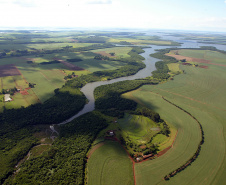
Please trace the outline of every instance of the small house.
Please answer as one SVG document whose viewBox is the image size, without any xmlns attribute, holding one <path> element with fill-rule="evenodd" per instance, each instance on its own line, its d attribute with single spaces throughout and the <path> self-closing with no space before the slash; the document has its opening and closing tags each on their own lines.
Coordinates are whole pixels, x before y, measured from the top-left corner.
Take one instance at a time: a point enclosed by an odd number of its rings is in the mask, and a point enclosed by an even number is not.
<svg viewBox="0 0 226 185">
<path fill-rule="evenodd" d="M 10 98 L 10 94 L 5 94 L 4 96 L 5 102 L 8 102 L 13 100 Z"/>
<path fill-rule="evenodd" d="M 114 136 L 115 134 L 113 130 L 109 130 L 105 133 L 109 136 Z"/>
</svg>

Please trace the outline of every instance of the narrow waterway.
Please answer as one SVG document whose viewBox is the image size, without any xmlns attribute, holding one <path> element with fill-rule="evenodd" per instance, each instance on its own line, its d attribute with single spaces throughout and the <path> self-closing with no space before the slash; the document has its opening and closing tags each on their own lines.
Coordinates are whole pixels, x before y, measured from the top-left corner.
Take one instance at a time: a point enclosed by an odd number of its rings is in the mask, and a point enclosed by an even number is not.
<svg viewBox="0 0 226 185">
<path fill-rule="evenodd" d="M 70 118 L 58 124 L 60 125 L 65 124 L 82 115 L 95 109 L 94 90 L 97 87 L 103 85 L 111 84 L 117 82 L 127 80 L 131 80 L 143 78 L 150 76 L 151 76 L 151 72 L 155 70 L 155 63 L 160 60 L 149 56 L 151 54 L 157 52 L 154 50 L 159 49 L 172 48 L 172 46 L 160 46 L 150 45 L 151 48 L 145 48 L 144 50 L 145 52 L 141 54 L 145 59 L 143 62 L 145 63 L 146 67 L 134 75 L 126 77 L 119 78 L 107 81 L 100 81 L 86 84 L 81 90 L 89 101 L 80 112 L 79 112 Z M 213 46 L 217 48 L 217 49 L 224 50 L 226 51 L 226 46 L 222 45 L 210 44 L 197 43 L 199 42 L 192 40 L 183 40 L 183 38 L 176 37 L 165 35 L 162 32 L 161 35 L 162 39 L 166 40 L 170 40 L 181 43 L 181 46 L 177 47 L 179 48 L 198 48 L 201 46 Z M 50 127 L 53 132 L 55 132 L 54 127 L 52 126 Z M 152 33 L 150 34 L 154 35 L 156 34 Z"/>
</svg>

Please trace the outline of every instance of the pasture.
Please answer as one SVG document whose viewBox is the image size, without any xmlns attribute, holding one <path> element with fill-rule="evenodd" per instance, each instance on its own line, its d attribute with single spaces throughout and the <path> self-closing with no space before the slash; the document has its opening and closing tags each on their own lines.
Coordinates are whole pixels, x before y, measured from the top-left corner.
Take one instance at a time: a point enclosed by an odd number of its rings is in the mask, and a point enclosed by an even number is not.
<svg viewBox="0 0 226 185">
<path fill-rule="evenodd" d="M 148 118 L 143 116 L 137 115 L 132 115 L 126 114 L 124 118 L 123 119 L 119 119 L 118 122 L 119 125 L 122 130 L 123 135 L 127 136 L 134 142 L 138 144 L 147 143 L 151 138 L 152 137 L 162 129 L 155 123 L 155 122 Z"/>
<path fill-rule="evenodd" d="M 226 134 L 225 132 L 226 126 L 225 122 L 226 118 L 225 114 L 226 108 L 226 96 L 225 98 L 226 87 L 225 83 L 226 79 L 225 67 L 208 64 L 209 69 L 205 69 L 186 66 L 180 66 L 181 70 L 185 70 L 185 74 L 181 74 L 175 77 L 173 81 L 169 81 L 165 83 L 155 86 L 147 85 L 132 93 L 133 99 L 138 102 L 142 103 L 158 112 L 164 119 L 174 125 L 178 130 L 178 134 L 176 138 L 174 146 L 164 155 L 152 161 L 141 163 L 135 165 L 135 170 L 137 178 L 137 184 L 182 184 L 186 182 L 186 184 L 226 184 L 226 179 L 224 175 L 226 172 L 225 164 L 226 166 L 225 144 Z M 163 180 L 164 175 L 180 166 L 180 164 L 185 162 L 194 151 L 200 139 L 200 133 L 196 122 L 190 117 L 176 107 L 163 100 L 162 96 L 192 114 L 202 124 L 205 139 L 200 154 L 196 160 L 187 168 L 168 181 Z M 215 63 L 226 62 L 213 60 L 211 59 L 211 55 L 207 50 L 205 57 L 206 60 L 211 60 L 211 63 Z M 202 51 L 194 51 L 196 55 L 187 55 L 190 57 L 200 57 L 206 52 Z M 194 148 L 192 149 L 188 147 L 191 143 Z M 220 54 L 219 58 L 225 57 Z M 191 54 L 193 51 L 189 51 Z"/>
<path fill-rule="evenodd" d="M 170 71 L 174 73 L 181 72 L 183 71 L 181 70 L 179 65 L 181 64 L 175 63 L 171 63 L 166 65 L 168 66 L 168 67 Z"/>
<path fill-rule="evenodd" d="M 134 183 L 133 172 L 132 162 L 128 156 L 126 152 L 118 142 L 112 141 L 105 141 L 103 146 L 99 147 L 91 156 L 88 160 L 87 167 L 87 180 L 88 184 L 92 185 L 96 184 L 101 185 L 111 184 L 118 185 L 124 184 L 129 185 L 133 185 Z"/>
</svg>

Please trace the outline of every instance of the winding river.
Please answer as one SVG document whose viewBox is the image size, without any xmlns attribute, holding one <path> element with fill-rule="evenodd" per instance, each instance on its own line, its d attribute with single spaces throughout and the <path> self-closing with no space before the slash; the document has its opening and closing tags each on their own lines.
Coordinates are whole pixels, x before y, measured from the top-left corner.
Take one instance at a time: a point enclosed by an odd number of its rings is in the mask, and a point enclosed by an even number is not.
<svg viewBox="0 0 226 185">
<path fill-rule="evenodd" d="M 157 52 L 154 50 L 159 49 L 172 48 L 172 46 L 162 46 L 150 45 L 151 48 L 145 48 L 144 51 L 146 51 L 140 55 L 146 59 L 143 61 L 146 65 L 146 67 L 134 75 L 126 77 L 119 78 L 107 81 L 100 81 L 86 84 L 81 90 L 89 101 L 80 112 L 79 112 L 70 118 L 58 124 L 58 125 L 65 124 L 82 115 L 95 109 L 94 90 L 97 87 L 103 85 L 111 84 L 117 82 L 127 80 L 131 80 L 143 78 L 150 76 L 151 76 L 151 72 L 155 70 L 155 63 L 160 60 L 149 56 L 151 54 Z M 197 43 L 199 42 L 192 40 L 183 40 L 183 38 L 165 35 L 162 33 L 145 33 L 148 35 L 156 35 L 160 36 L 164 40 L 169 40 L 181 43 L 181 46 L 177 47 L 179 48 L 198 48 L 201 46 L 213 46 L 220 50 L 222 50 L 226 51 L 226 46 L 224 45 L 210 44 Z M 54 128 L 54 126 L 50 126 L 50 128 L 53 132 L 57 132 Z"/>
</svg>

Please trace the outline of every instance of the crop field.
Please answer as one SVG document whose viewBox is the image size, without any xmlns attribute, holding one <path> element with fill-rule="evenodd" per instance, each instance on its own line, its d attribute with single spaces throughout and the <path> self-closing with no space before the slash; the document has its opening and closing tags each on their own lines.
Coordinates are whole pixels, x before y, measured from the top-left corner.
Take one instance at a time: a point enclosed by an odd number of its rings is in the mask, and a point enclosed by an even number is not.
<svg viewBox="0 0 226 185">
<path fill-rule="evenodd" d="M 167 55 L 172 56 L 180 60 L 180 59 L 184 59 L 183 58 L 190 62 L 204 63 L 207 64 L 215 65 L 226 66 L 225 62 L 226 58 L 226 55 L 217 51 L 205 50 L 197 50 L 185 49 L 181 49 L 183 50 L 179 50 L 177 55 L 175 55 L 175 51 L 171 51 L 170 53 L 172 53 Z"/>
<path fill-rule="evenodd" d="M 172 124 L 179 130 L 173 147 L 164 155 L 152 161 L 141 163 L 135 165 L 135 170 L 137 178 L 137 184 L 182 184 L 185 182 L 188 184 L 226 184 L 226 179 L 224 175 L 226 172 L 225 165 L 226 167 L 225 143 L 226 135 L 225 131 L 226 127 L 225 121 L 226 119 L 226 96 L 225 98 L 226 87 L 225 83 L 226 79 L 225 67 L 222 67 L 214 65 L 209 65 L 209 69 L 205 69 L 186 66 L 180 66 L 181 70 L 185 70 L 185 74 L 177 75 L 174 80 L 166 83 L 155 86 L 147 85 L 132 93 L 134 100 L 140 102 L 153 109 L 161 115 L 161 117 Z M 189 159 L 188 152 L 192 155 L 200 139 L 200 133 L 196 122 L 189 116 L 176 107 L 163 100 L 162 96 L 187 111 L 197 119 L 202 125 L 205 139 L 198 157 L 191 165 L 168 181 L 163 180 L 164 175 L 177 168 L 183 163 Z M 187 147 L 191 144 L 194 146 L 193 151 Z M 198 55 L 202 55 L 201 51 Z M 209 60 L 211 58 L 205 58 Z"/>
<path fill-rule="evenodd" d="M 58 70 L 39 70 L 34 68 L 30 68 L 26 67 L 28 68 L 19 68 L 26 80 L 27 78 L 28 83 L 32 83 L 36 84 L 34 88 L 32 89 L 38 97 L 41 102 L 43 102 L 50 98 L 50 97 L 54 95 L 54 91 L 56 88 L 60 88 L 65 82 L 63 78 L 64 76 L 65 75 Z"/>
<path fill-rule="evenodd" d="M 226 56 L 225 54 L 215 51 L 205 50 L 180 50 L 179 53 L 181 55 L 191 57 L 198 58 L 202 59 L 211 60 L 211 62 L 218 64 L 225 64 Z"/>
<path fill-rule="evenodd" d="M 105 141 L 104 145 L 98 148 L 91 156 L 88 160 L 88 167 L 87 165 L 88 175 L 87 180 L 90 185 L 96 184 L 101 185 L 111 184 L 118 185 L 124 184 L 129 185 L 133 185 L 134 183 L 133 172 L 132 162 L 128 156 L 126 152 L 118 142 L 110 141 Z"/>
<path fill-rule="evenodd" d="M 10 49 L 16 50 L 21 49 L 25 49 L 29 50 L 38 49 L 38 50 L 45 49 L 51 50 L 56 49 L 61 49 L 62 47 L 71 46 L 74 48 L 84 47 L 89 46 L 94 44 L 92 43 L 70 43 L 66 42 L 62 43 L 36 43 L 32 44 L 32 41 L 30 45 L 30 43 L 28 44 L 12 43 L 14 44 L 0 44 L 0 52 L 1 50 Z"/>
<path fill-rule="evenodd" d="M 104 49 L 92 50 L 92 52 L 97 53 L 103 54 L 105 53 L 107 54 L 111 53 L 115 53 L 115 57 L 129 57 L 128 53 L 130 52 L 132 48 L 130 47 L 115 47 L 113 48 L 108 48 Z M 103 51 L 104 53 L 102 53 Z"/>
<path fill-rule="evenodd" d="M 151 161 L 147 161 L 140 163 L 135 164 L 135 172 L 136 176 L 137 184 L 156 184 L 160 182 L 165 175 L 170 172 L 175 168 L 180 166 L 186 162 L 193 154 L 195 152 L 198 145 L 201 137 L 199 129 L 197 122 L 188 115 L 179 109 L 170 104 L 162 99 L 162 97 L 149 91 L 140 90 L 134 92 L 133 96 L 147 106 L 147 107 L 152 109 L 159 113 L 163 119 L 172 124 L 178 131 L 177 137 L 173 146 L 167 153 L 160 157 Z"/>
<path fill-rule="evenodd" d="M 95 71 L 108 70 L 112 70 L 117 69 L 126 64 L 118 61 L 111 61 L 97 60 L 93 59 L 95 54 L 91 52 L 86 52 L 76 53 L 70 52 L 68 53 L 60 53 L 46 54 L 42 56 L 34 56 L 36 55 L 16 57 L 4 58 L 0 60 L 0 70 L 2 76 L 0 82 L 0 89 L 7 89 L 16 87 L 19 89 L 23 89 L 28 88 L 28 83 L 32 83 L 36 84 L 29 95 L 16 94 L 13 98 L 13 102 L 7 102 L 5 105 L 6 108 L 18 108 L 22 106 L 26 107 L 31 104 L 45 101 L 54 95 L 54 90 L 63 86 L 65 82 L 64 78 L 65 75 L 72 74 L 72 72 L 79 76 L 88 74 Z M 66 66 L 61 63 L 43 65 L 39 63 L 52 61 L 55 57 L 60 60 L 65 60 L 79 57 L 84 61 L 78 62 L 67 62 L 73 65 L 86 69 L 86 70 L 79 71 L 71 70 Z M 129 52 L 131 48 L 115 51 L 120 54 L 125 55 Z M 88 44 L 78 43 L 78 46 L 83 45 L 90 45 Z M 0 104 L 2 110 L 4 103 Z M 27 63 L 27 61 L 31 61 L 34 63 Z M 11 76 L 16 75 L 18 76 Z"/>
<path fill-rule="evenodd" d="M 87 59 L 81 62 L 76 62 L 76 65 L 91 72 L 106 70 L 114 70 L 119 68 L 125 65 L 124 63 L 117 61 L 98 60 L 92 59 Z"/>
<path fill-rule="evenodd" d="M 70 46 L 74 47 L 72 48 L 84 47 L 89 46 L 94 44 L 92 43 L 70 43 L 64 42 L 66 43 L 54 43 L 38 44 L 28 44 L 27 46 L 28 48 L 43 49 L 59 49 L 63 47 Z"/>
<path fill-rule="evenodd" d="M 18 76 L 10 76 L 2 77 L 0 78 L 1 82 L 0 84 L 1 84 L 0 90 L 4 89 L 8 89 L 13 88 L 15 87 L 19 89 L 23 89 L 28 88 L 28 85 L 21 75 L 16 75 Z"/>
<path fill-rule="evenodd" d="M 170 41 L 154 40 L 145 40 L 129 38 L 111 38 L 107 41 L 109 42 L 116 43 L 120 43 L 121 41 L 125 41 L 135 45 L 172 45 L 172 42 Z"/>
<path fill-rule="evenodd" d="M 120 126 L 124 133 L 130 137 L 134 142 L 143 143 L 148 142 L 152 136 L 161 130 L 155 122 L 148 118 L 143 116 L 135 115 L 129 115 L 127 114 L 123 119 L 119 119 L 118 122 Z"/>
</svg>

